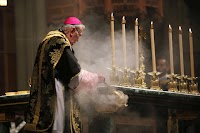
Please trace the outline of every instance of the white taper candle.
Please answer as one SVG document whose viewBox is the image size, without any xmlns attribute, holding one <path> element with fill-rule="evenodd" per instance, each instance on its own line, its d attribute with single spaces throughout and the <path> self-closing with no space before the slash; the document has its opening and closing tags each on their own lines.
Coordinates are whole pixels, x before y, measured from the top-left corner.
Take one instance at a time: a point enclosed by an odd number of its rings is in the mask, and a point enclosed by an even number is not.
<svg viewBox="0 0 200 133">
<path fill-rule="evenodd" d="M 124 15 L 122 18 L 122 37 L 123 41 L 122 39 L 123 43 L 123 52 L 124 64 L 124 68 L 128 67 L 127 66 L 126 61 L 126 35 L 125 26 L 126 22 L 125 17 Z"/>
<path fill-rule="evenodd" d="M 179 42 L 180 56 L 180 66 L 181 72 L 181 76 L 184 76 L 184 65 L 183 54 L 183 50 L 182 37 L 182 30 L 180 25 L 179 28 Z"/>
<path fill-rule="evenodd" d="M 152 62 L 153 72 L 156 72 L 156 65 L 155 52 L 155 47 L 154 36 L 154 32 L 153 23 L 151 20 L 150 32 L 151 44 L 152 58 Z"/>
<path fill-rule="evenodd" d="M 170 68 L 171 74 L 174 74 L 174 70 L 173 57 L 173 52 L 172 39 L 172 28 L 170 24 L 169 26 L 169 46 L 170 60 Z"/>
<path fill-rule="evenodd" d="M 112 50 L 112 65 L 115 65 L 115 46 L 114 33 L 114 17 L 112 12 L 111 17 L 111 22 L 110 20 L 111 26 L 111 36 Z"/>
<path fill-rule="evenodd" d="M 135 52 L 136 66 L 136 70 L 139 70 L 139 55 L 138 48 L 139 50 L 138 43 L 138 18 L 136 18 L 135 23 Z"/>
<path fill-rule="evenodd" d="M 193 55 L 194 57 L 193 50 L 193 42 L 192 31 L 190 27 L 189 29 L 189 37 L 190 51 L 190 57 L 191 71 L 191 76 L 193 79 L 195 75 L 194 74 L 194 59 Z"/>
</svg>

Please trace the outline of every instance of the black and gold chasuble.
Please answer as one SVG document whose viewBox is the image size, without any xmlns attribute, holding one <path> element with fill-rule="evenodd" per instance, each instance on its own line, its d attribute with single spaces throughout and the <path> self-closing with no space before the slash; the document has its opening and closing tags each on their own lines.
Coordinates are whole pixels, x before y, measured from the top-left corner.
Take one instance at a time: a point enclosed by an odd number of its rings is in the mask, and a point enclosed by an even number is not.
<svg viewBox="0 0 200 133">
<path fill-rule="evenodd" d="M 67 107 L 65 103 L 65 107 L 67 116 L 62 116 L 66 118 L 65 123 L 65 129 L 70 131 L 66 133 L 80 133 L 81 129 L 80 112 L 78 104 L 73 96 L 73 92 L 67 86 L 71 79 L 79 74 L 81 69 L 75 56 L 74 57 L 74 52 L 71 46 L 69 41 L 66 37 L 62 32 L 57 30 L 58 31 L 53 31 L 49 32 L 42 42 L 39 45 L 34 65 L 31 82 L 32 80 L 31 86 L 29 106 L 27 111 L 26 120 L 27 124 L 25 125 L 24 130 L 34 132 L 46 132 L 51 133 L 54 120 L 54 116 L 56 101 L 56 97 L 55 78 L 59 80 L 65 87 L 65 95 L 67 102 Z"/>
</svg>

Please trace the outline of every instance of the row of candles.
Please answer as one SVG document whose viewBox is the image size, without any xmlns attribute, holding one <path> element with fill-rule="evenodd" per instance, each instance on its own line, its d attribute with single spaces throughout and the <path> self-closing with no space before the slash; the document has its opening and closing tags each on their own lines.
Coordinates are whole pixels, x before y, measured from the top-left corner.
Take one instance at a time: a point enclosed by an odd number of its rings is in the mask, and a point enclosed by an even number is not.
<svg viewBox="0 0 200 133">
<path fill-rule="evenodd" d="M 154 76 L 157 76 L 156 65 L 155 47 L 154 34 L 154 30 L 153 23 L 151 20 L 150 27 L 150 32 L 151 46 L 152 60 L 152 64 L 153 72 Z M 136 72 L 139 71 L 139 57 L 138 34 L 138 28 L 139 30 L 138 23 L 138 18 L 136 18 L 135 21 L 135 58 L 136 66 L 135 70 Z M 168 30 L 169 36 L 169 43 L 170 67 L 171 77 L 173 78 L 175 74 L 174 73 L 173 54 L 173 49 L 172 32 L 172 28 L 170 24 L 169 27 L 169 32 Z M 191 74 L 191 78 L 193 83 L 194 83 L 193 81 L 195 78 L 194 69 L 194 65 L 193 48 L 193 44 L 192 31 L 190 27 L 189 32 L 189 36 L 190 54 L 190 58 Z M 122 34 L 123 52 L 124 66 L 125 72 L 127 68 L 126 61 L 126 31 L 125 26 L 126 22 L 125 17 L 124 15 L 122 18 Z M 184 68 L 183 51 L 182 34 L 182 30 L 180 25 L 179 27 L 179 39 L 180 57 L 180 61 L 181 77 L 185 77 L 184 72 Z M 115 67 L 115 50 L 114 31 L 114 17 L 112 12 L 111 17 L 111 33 L 112 51 L 112 66 Z"/>
<path fill-rule="evenodd" d="M 126 51 L 126 34 L 125 25 L 126 23 L 125 16 L 123 16 L 122 21 L 122 35 L 123 51 L 124 67 L 125 68 L 127 68 Z M 136 70 L 140 69 L 139 68 L 139 55 L 138 48 L 139 50 L 138 41 L 138 19 L 136 19 L 135 24 L 135 51 L 136 55 L 135 53 L 136 65 Z M 114 41 L 114 17 L 112 12 L 111 17 L 111 28 L 112 44 L 112 54 L 113 52 L 112 59 L 113 65 L 115 65 L 115 48 L 114 44 L 115 46 Z"/>
</svg>

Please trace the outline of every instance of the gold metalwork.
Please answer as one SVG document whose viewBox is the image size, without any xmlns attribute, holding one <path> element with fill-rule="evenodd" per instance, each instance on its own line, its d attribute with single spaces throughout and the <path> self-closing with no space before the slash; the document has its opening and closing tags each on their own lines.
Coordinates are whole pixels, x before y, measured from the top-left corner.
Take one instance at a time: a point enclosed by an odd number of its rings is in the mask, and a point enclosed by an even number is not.
<svg viewBox="0 0 200 133">
<path fill-rule="evenodd" d="M 116 85 L 120 84 L 119 83 L 119 78 L 117 72 L 117 67 L 113 65 L 112 68 L 112 72 L 110 78 L 111 84 Z"/>
<path fill-rule="evenodd" d="M 191 95 L 192 94 L 199 95 L 198 88 L 198 86 L 195 82 L 195 78 L 193 76 L 191 79 L 190 90 Z"/>
<path fill-rule="evenodd" d="M 135 88 L 141 88 L 142 86 L 142 79 L 140 75 L 140 72 L 138 70 L 136 71 L 135 72 L 134 85 Z"/>
<path fill-rule="evenodd" d="M 122 86 L 127 86 L 127 87 L 131 86 L 130 80 L 130 76 L 128 72 L 128 69 L 126 67 L 123 72 L 122 81 Z"/>
<path fill-rule="evenodd" d="M 169 84 L 169 88 L 168 91 L 173 92 L 178 92 L 177 84 L 177 80 L 175 79 L 176 75 L 172 74 L 171 75 Z"/>
<path fill-rule="evenodd" d="M 143 54 L 141 51 L 140 58 L 140 76 L 142 81 L 141 82 L 141 87 L 143 88 L 147 88 L 145 81 L 145 77 L 146 75 L 145 71 L 144 58 Z"/>
<path fill-rule="evenodd" d="M 187 76 L 181 76 L 181 78 L 179 86 L 179 91 L 182 93 L 188 93 L 189 92 L 188 89 Z"/>
<path fill-rule="evenodd" d="M 151 85 L 150 89 L 153 90 L 162 90 L 159 85 L 159 78 L 158 77 L 159 73 L 157 72 L 152 72 L 152 74 L 150 72 L 150 75 L 152 75 L 151 83 Z"/>
<path fill-rule="evenodd" d="M 146 73 L 144 72 L 145 70 L 145 66 L 143 62 L 144 62 L 144 58 L 142 52 L 140 55 L 140 70 L 138 70 L 134 71 L 135 75 L 134 80 L 134 87 L 139 88 L 147 88 L 145 81 L 144 83 Z"/>
<path fill-rule="evenodd" d="M 142 39 L 146 39 L 146 35 L 147 34 L 143 33 L 143 27 L 139 26 L 139 33 L 140 49 L 140 66 L 139 70 L 137 70 L 133 73 L 135 73 L 134 83 L 134 87 L 139 88 L 146 88 L 146 83 L 144 82 L 146 74 L 145 71 L 144 59 L 142 47 Z"/>
</svg>

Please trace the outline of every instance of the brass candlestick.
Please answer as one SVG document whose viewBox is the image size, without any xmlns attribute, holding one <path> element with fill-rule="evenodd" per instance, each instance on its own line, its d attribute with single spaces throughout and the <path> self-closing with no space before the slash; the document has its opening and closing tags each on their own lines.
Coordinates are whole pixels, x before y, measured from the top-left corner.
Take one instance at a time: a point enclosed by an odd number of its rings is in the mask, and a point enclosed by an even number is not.
<svg viewBox="0 0 200 133">
<path fill-rule="evenodd" d="M 191 79 L 190 90 L 191 95 L 192 94 L 199 95 L 198 89 L 198 85 L 199 84 L 195 83 L 195 78 L 193 76 Z"/>
<path fill-rule="evenodd" d="M 181 76 L 180 78 L 179 91 L 182 93 L 188 93 L 189 92 L 188 89 L 187 76 Z"/>
<path fill-rule="evenodd" d="M 141 88 L 142 86 L 142 78 L 139 71 L 137 70 L 133 73 L 135 73 L 134 81 L 134 85 L 132 85 L 136 88 Z"/>
<path fill-rule="evenodd" d="M 146 83 L 144 82 L 146 74 L 145 71 L 144 58 L 142 48 L 142 39 L 146 39 L 146 35 L 147 34 L 143 33 L 143 27 L 140 26 L 139 29 L 139 33 L 140 49 L 140 66 L 139 70 L 137 70 L 133 73 L 135 73 L 134 83 L 134 87 L 139 88 L 146 88 Z"/>
<path fill-rule="evenodd" d="M 145 77 L 146 75 L 145 71 L 144 58 L 143 54 L 141 51 L 140 58 L 140 76 L 142 81 L 140 82 L 142 82 L 141 85 L 142 88 L 147 88 L 145 81 Z"/>
<path fill-rule="evenodd" d="M 115 85 L 119 85 L 119 79 L 117 71 L 117 68 L 114 64 L 112 67 L 112 72 L 110 78 L 111 84 Z"/>
<path fill-rule="evenodd" d="M 150 89 L 153 90 L 162 90 L 159 85 L 159 80 L 158 75 L 161 73 L 157 72 L 151 72 L 153 73 L 148 73 L 152 76 L 151 81 L 151 85 Z"/>
<path fill-rule="evenodd" d="M 123 72 L 122 80 L 122 84 L 120 85 L 128 87 L 131 86 L 130 79 L 130 75 L 127 68 L 125 68 Z"/>
<path fill-rule="evenodd" d="M 168 91 L 173 92 L 178 92 L 177 86 L 177 82 L 176 78 L 175 80 L 176 76 L 177 75 L 171 74 L 170 78 L 169 87 Z"/>
</svg>

